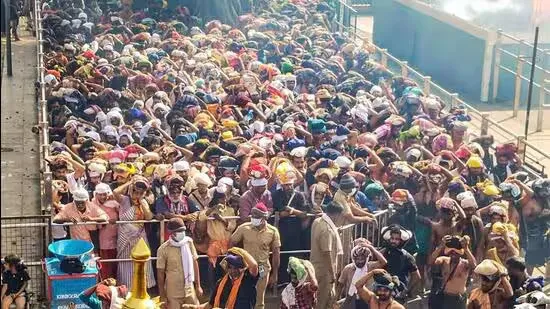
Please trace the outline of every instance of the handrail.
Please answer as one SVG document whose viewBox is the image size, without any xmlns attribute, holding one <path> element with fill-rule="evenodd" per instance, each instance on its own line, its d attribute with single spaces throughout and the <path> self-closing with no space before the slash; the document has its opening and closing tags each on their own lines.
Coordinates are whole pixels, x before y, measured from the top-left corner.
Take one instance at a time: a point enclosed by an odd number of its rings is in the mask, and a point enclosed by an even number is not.
<svg viewBox="0 0 550 309">
<path fill-rule="evenodd" d="M 428 78 L 416 70 L 409 66 L 407 62 L 399 59 L 387 52 L 387 50 L 376 45 L 371 42 L 372 47 L 373 46 L 377 53 L 380 53 L 387 63 L 388 58 L 398 64 L 403 72 L 412 72 L 425 82 L 429 84 L 429 89 L 436 89 L 451 99 L 451 105 L 458 103 L 463 105 L 467 108 L 470 115 L 476 115 L 481 121 L 480 128 L 482 136 L 488 132 L 483 132 L 487 125 L 482 122 L 485 121 L 509 136 L 510 137 L 503 142 L 507 142 L 514 141 L 521 144 L 525 147 L 525 152 L 532 151 L 541 154 L 545 157 L 549 156 L 532 144 L 527 142 L 522 136 L 516 134 L 494 120 L 484 115 L 484 113 L 459 98 L 457 94 L 448 92 L 447 90 L 435 83 L 429 78 Z M 541 175 L 532 170 L 528 172 L 537 178 L 541 178 Z M 356 38 L 358 38 L 363 41 L 367 41 L 367 39 L 355 33 Z M 389 68 L 387 64 L 385 68 Z"/>
<path fill-rule="evenodd" d="M 526 41 L 513 36 L 505 32 L 501 29 L 498 29 L 498 33 L 503 36 L 519 43 L 527 46 L 531 48 L 534 48 L 534 45 Z M 537 51 L 544 52 L 545 52 L 545 50 L 541 48 L 537 47 Z"/>
</svg>

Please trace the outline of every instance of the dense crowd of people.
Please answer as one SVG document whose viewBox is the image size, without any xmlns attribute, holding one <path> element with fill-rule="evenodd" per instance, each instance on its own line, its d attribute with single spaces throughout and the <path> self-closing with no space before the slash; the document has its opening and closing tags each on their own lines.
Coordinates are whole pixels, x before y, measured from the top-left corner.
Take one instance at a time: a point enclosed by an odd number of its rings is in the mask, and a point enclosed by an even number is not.
<svg viewBox="0 0 550 309">
<path fill-rule="evenodd" d="M 424 93 L 412 79 L 394 75 L 376 60 L 370 44 L 359 46 L 344 33 L 333 31 L 332 24 L 335 14 L 331 1 L 254 1 L 254 11 L 242 15 L 231 25 L 192 16 L 188 8 L 153 0 L 138 8 L 133 1 L 57 1 L 43 2 L 45 76 L 51 157 L 46 158 L 54 177 L 52 219 L 54 240 L 71 239 L 91 240 L 100 259 L 127 259 L 123 262 L 102 262 L 100 283 L 82 293 L 80 298 L 94 308 L 107 308 L 124 295 L 132 280 L 131 250 L 140 238 L 146 239 L 156 259 L 147 263 L 147 287 L 156 289 L 168 308 L 264 308 L 266 289 L 281 284 L 281 309 L 372 308 L 402 308 L 407 301 L 430 289 L 430 308 L 507 309 L 523 296 L 541 290 L 545 279 L 534 275 L 533 268 L 544 266 L 550 255 L 550 179 L 530 179 L 521 171 L 522 163 L 513 144 L 495 144 L 491 136 L 476 136 L 469 127 L 470 118 L 463 106 L 449 106 L 438 97 Z M 362 237 L 350 240 L 341 236 L 342 227 L 359 223 L 380 234 L 380 247 Z M 376 214 L 388 210 L 388 226 L 380 226 Z M 341 258 L 351 241 L 351 261 Z M 143 222 L 154 219 L 164 221 L 164 225 Z"/>
</svg>

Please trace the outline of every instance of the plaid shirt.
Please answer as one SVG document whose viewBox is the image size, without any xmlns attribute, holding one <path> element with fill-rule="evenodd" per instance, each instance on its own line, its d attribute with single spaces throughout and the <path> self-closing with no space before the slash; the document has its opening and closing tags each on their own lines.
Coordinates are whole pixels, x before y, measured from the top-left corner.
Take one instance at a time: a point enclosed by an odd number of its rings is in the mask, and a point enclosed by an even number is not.
<svg viewBox="0 0 550 309">
<path fill-rule="evenodd" d="M 280 309 L 311 309 L 315 307 L 316 303 L 316 296 L 317 288 L 312 286 L 310 282 L 307 282 L 300 286 L 295 289 L 295 293 L 296 305 L 289 308 L 281 301 Z"/>
</svg>

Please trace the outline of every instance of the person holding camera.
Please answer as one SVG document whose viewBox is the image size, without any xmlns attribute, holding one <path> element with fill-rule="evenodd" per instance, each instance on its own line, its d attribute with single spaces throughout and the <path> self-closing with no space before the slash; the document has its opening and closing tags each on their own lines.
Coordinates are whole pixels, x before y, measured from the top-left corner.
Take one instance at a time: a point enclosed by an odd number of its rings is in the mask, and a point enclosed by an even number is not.
<svg viewBox="0 0 550 309">
<path fill-rule="evenodd" d="M 2 309 L 8 309 L 14 303 L 17 309 L 21 309 L 25 308 L 26 302 L 25 294 L 30 278 L 25 266 L 22 262 L 21 258 L 14 254 L 9 254 L 4 259 L 5 269 L 2 273 L 2 284 L 1 297 Z"/>
<path fill-rule="evenodd" d="M 440 244 L 432 254 L 428 262 L 432 266 L 433 282 L 432 290 L 429 300 L 429 308 L 440 308 L 444 305 L 450 309 L 466 309 L 466 286 L 470 271 L 475 267 L 476 263 L 475 258 L 470 249 L 470 240 L 469 236 L 459 236 L 445 235 Z"/>
</svg>

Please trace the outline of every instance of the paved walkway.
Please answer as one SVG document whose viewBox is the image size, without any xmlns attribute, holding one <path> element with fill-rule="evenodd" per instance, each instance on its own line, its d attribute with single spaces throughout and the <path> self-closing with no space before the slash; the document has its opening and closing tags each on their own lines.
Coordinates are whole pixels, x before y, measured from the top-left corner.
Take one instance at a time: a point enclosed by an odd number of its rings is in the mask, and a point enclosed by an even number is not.
<svg viewBox="0 0 550 309">
<path fill-rule="evenodd" d="M 6 66 L 3 66 L 1 91 L 1 190 L 2 216 L 9 216 L 32 215 L 40 214 L 40 192 L 39 185 L 40 181 L 38 153 L 38 136 L 31 132 L 32 126 L 36 125 L 38 118 L 34 84 L 36 80 L 36 47 L 35 40 L 27 31 L 20 31 L 21 41 L 12 43 L 13 71 L 13 77 L 7 77 Z"/>
</svg>

